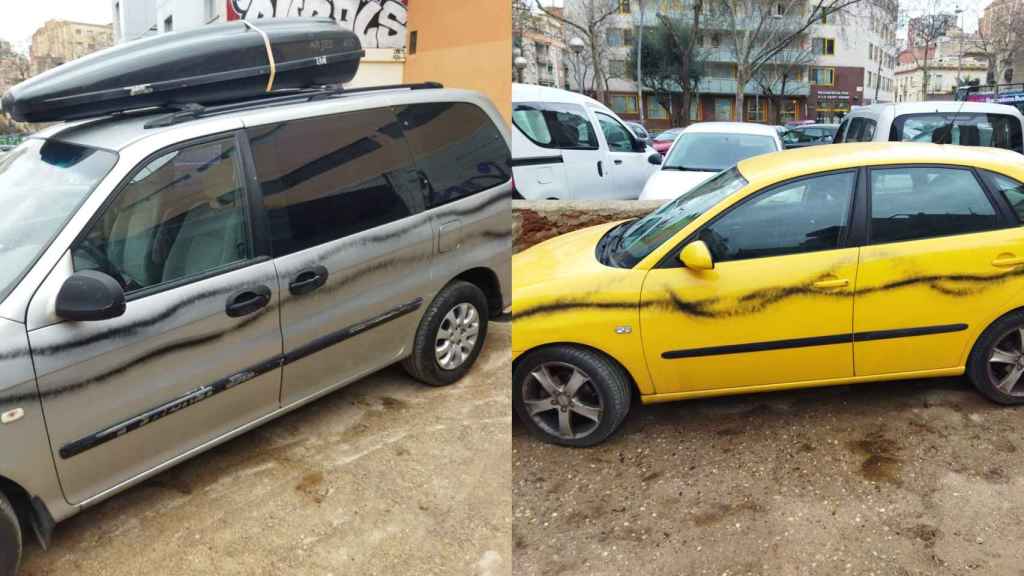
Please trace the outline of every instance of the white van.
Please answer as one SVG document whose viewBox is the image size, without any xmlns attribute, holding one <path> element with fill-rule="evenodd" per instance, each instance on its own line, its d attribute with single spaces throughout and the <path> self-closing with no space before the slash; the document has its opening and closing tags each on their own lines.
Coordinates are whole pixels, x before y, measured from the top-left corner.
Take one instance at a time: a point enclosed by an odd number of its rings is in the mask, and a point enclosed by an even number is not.
<svg viewBox="0 0 1024 576">
<path fill-rule="evenodd" d="M 512 159 L 514 178 L 518 194 L 525 199 L 596 200 L 616 200 L 637 199 L 648 177 L 657 170 L 662 160 L 660 155 L 632 133 L 614 112 L 596 100 L 577 93 L 537 85 L 513 84 L 512 93 L 513 114 Z"/>
<path fill-rule="evenodd" d="M 845 117 L 836 134 L 834 143 L 878 141 L 904 141 L 958 144 L 962 145 L 1004 148 L 1024 153 L 1024 142 L 1021 137 L 1024 132 L 1024 117 L 1017 108 L 1003 104 L 960 101 L 932 101 L 889 104 L 877 104 L 856 108 Z"/>
</svg>

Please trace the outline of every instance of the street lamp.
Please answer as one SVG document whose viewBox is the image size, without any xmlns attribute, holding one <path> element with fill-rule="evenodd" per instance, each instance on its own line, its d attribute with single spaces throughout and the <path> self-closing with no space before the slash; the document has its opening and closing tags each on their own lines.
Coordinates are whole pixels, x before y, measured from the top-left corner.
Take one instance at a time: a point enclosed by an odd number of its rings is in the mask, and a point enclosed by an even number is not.
<svg viewBox="0 0 1024 576">
<path fill-rule="evenodd" d="M 516 70 L 517 70 L 518 80 L 521 84 L 523 81 L 523 73 L 525 69 L 528 65 L 528 62 L 526 58 L 520 55 L 521 56 L 516 56 L 513 60 L 513 64 Z"/>
<path fill-rule="evenodd" d="M 569 42 L 569 47 L 573 55 L 573 61 L 576 74 L 577 88 L 580 93 L 584 93 L 583 82 L 585 78 L 585 71 L 581 72 L 581 65 L 580 58 L 585 46 L 584 41 L 578 37 L 573 37 Z"/>
</svg>

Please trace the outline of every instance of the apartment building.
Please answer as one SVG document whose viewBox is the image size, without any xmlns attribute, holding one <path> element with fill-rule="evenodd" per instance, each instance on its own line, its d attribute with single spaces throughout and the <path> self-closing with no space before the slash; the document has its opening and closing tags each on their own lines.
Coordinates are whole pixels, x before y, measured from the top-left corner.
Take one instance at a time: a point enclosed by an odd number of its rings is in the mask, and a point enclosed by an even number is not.
<svg viewBox="0 0 1024 576">
<path fill-rule="evenodd" d="M 866 0 L 839 14 L 824 18 L 807 29 L 791 49 L 783 51 L 761 76 L 761 82 L 753 79 L 744 86 L 744 111 L 736 110 L 736 61 L 727 36 L 733 32 L 721 25 L 722 19 L 706 18 L 697 39 L 704 58 L 704 73 L 690 109 L 690 121 L 737 120 L 771 123 L 810 120 L 821 122 L 836 122 L 854 106 L 893 100 L 895 91 L 897 7 L 895 0 Z M 609 19 L 606 35 L 609 80 L 608 105 L 626 119 L 640 119 L 640 104 L 634 71 L 629 64 L 641 18 L 646 28 L 657 25 L 657 13 L 691 15 L 689 0 L 645 0 L 642 18 L 637 0 L 619 0 L 618 14 Z M 654 129 L 682 124 L 679 114 L 683 104 L 677 95 L 671 99 L 672 115 L 653 95 L 645 94 L 643 121 Z M 786 86 L 777 115 L 773 99 L 767 98 L 764 83 L 770 85 L 777 96 L 782 84 L 775 78 L 783 68 L 787 71 Z M 808 1 L 807 11 L 815 4 Z M 795 17 L 806 18 L 805 13 Z"/>
<path fill-rule="evenodd" d="M 110 46 L 114 43 L 111 25 L 98 25 L 60 20 L 49 20 L 33 34 L 29 54 L 31 74 L 36 75 L 62 64 Z"/>
<path fill-rule="evenodd" d="M 809 29 L 815 61 L 808 67 L 811 86 L 808 107 L 814 113 L 808 117 L 820 122 L 835 122 L 846 114 L 853 106 L 893 101 L 897 60 L 897 6 L 894 0 L 873 0 L 854 5 L 850 10 L 833 16 Z"/>
<path fill-rule="evenodd" d="M 1021 82 L 1024 78 L 1024 44 L 1014 37 L 1024 20 L 1024 0 L 993 0 L 986 7 L 979 21 L 979 31 L 982 37 L 987 38 L 1004 37 L 1003 41 L 993 43 L 1002 51 L 995 55 L 995 65 L 996 69 L 991 71 L 991 80 L 998 83 Z M 1010 37 L 1006 38 L 1008 33 Z"/>
<path fill-rule="evenodd" d="M 521 50 L 521 55 L 527 60 L 527 65 L 519 74 L 517 81 L 533 84 L 563 88 L 568 87 L 569 65 L 570 54 L 567 48 L 567 31 L 561 21 L 543 12 L 534 12 L 527 15 L 514 32 L 513 45 Z M 555 14 L 561 15 L 561 8 L 551 8 Z"/>
</svg>

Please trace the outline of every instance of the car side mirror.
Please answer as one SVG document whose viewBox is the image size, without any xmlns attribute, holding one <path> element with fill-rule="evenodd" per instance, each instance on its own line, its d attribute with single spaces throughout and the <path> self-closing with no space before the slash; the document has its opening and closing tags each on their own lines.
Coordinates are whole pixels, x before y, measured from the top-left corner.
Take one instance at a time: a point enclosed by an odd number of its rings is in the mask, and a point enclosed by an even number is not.
<svg viewBox="0 0 1024 576">
<path fill-rule="evenodd" d="M 661 154 L 657 152 L 655 152 L 648 156 L 648 163 L 655 165 L 661 165 L 663 161 Z"/>
<path fill-rule="evenodd" d="M 688 243 L 679 254 L 679 259 L 683 265 L 687 268 L 695 270 L 710 270 L 714 268 L 714 264 L 712 256 L 709 249 L 704 241 L 698 240 Z"/>
<path fill-rule="evenodd" d="M 827 143 L 832 143 L 833 141 L 833 137 L 827 135 L 822 137 L 822 142 Z"/>
<path fill-rule="evenodd" d="M 71 321 L 94 321 L 115 318 L 124 314 L 126 310 L 125 294 L 120 284 L 109 275 L 96 271 L 86 270 L 74 274 L 65 280 L 58 293 L 55 305 L 57 317 Z"/>
</svg>

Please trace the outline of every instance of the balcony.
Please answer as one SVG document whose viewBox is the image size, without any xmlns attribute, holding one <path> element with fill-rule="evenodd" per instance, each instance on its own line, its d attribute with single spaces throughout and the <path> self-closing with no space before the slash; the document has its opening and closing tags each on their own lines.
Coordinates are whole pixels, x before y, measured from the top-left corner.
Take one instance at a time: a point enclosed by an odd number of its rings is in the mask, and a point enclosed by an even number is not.
<svg viewBox="0 0 1024 576">
<path fill-rule="evenodd" d="M 735 79 L 731 78 L 721 78 L 710 77 L 706 78 L 702 78 L 698 85 L 698 91 L 703 94 L 722 94 L 735 95 L 737 84 Z M 791 81 L 786 83 L 786 96 L 807 96 L 810 92 L 808 83 Z M 763 92 L 760 86 L 756 82 L 750 81 L 745 87 L 744 93 L 747 95 L 762 95 Z"/>
<path fill-rule="evenodd" d="M 726 48 L 710 48 L 701 50 L 700 57 L 704 62 L 713 63 L 728 63 L 735 64 L 736 60 L 735 56 L 731 50 Z M 806 59 L 806 55 L 802 51 L 794 50 L 783 50 L 773 57 L 771 62 L 791 63 Z M 808 65 L 812 62 L 807 62 Z"/>
</svg>

